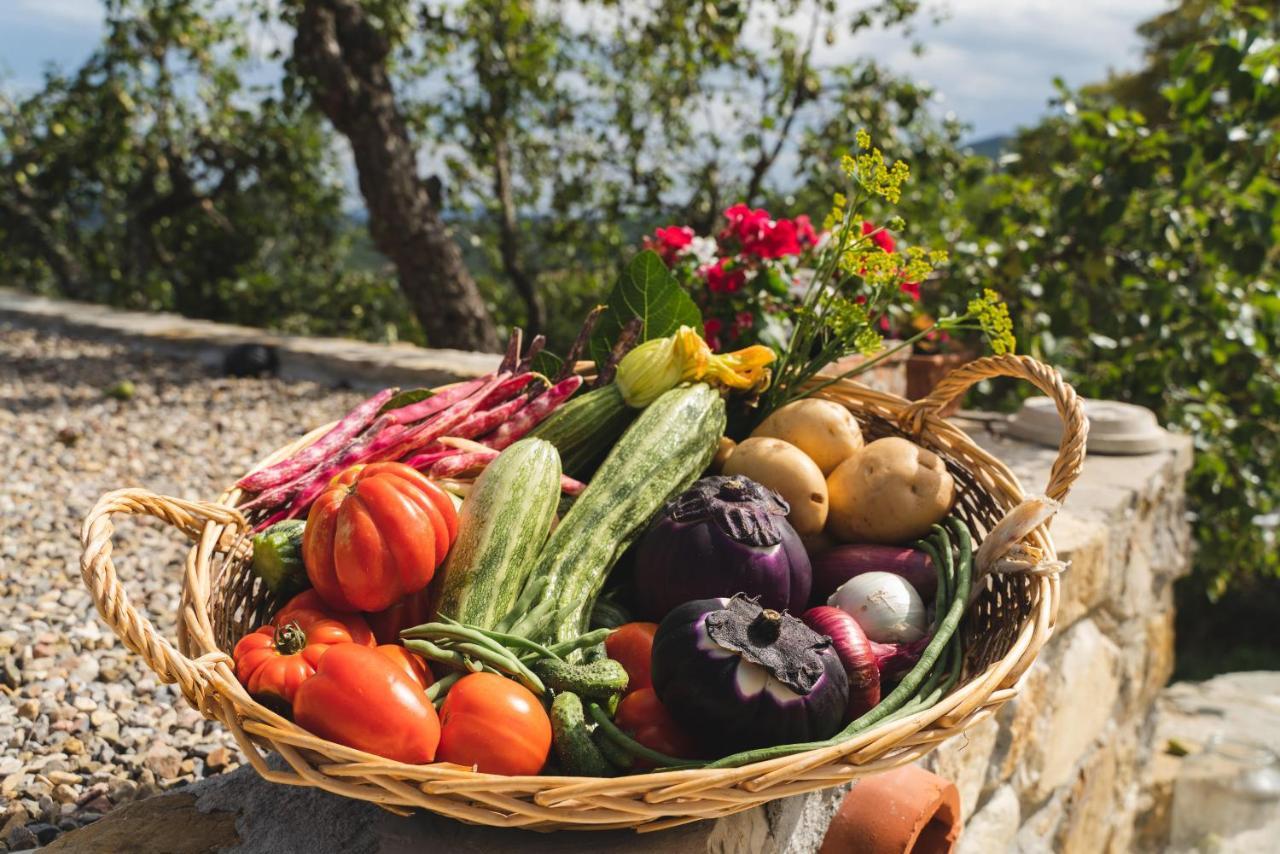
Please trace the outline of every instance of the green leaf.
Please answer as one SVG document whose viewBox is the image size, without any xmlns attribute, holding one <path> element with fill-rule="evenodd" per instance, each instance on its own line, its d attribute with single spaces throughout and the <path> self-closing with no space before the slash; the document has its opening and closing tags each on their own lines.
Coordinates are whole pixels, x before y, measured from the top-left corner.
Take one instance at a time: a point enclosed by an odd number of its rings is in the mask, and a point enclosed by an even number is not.
<svg viewBox="0 0 1280 854">
<path fill-rule="evenodd" d="M 410 405 L 434 396 L 435 392 L 425 388 L 420 388 L 402 391 L 394 396 L 379 410 L 379 414 Z"/>
<path fill-rule="evenodd" d="M 634 318 L 640 318 L 642 325 L 638 342 L 672 335 L 681 325 L 687 325 L 701 332 L 702 326 L 701 313 L 690 297 L 679 285 L 659 256 L 651 250 L 644 250 L 635 255 L 627 265 L 606 302 L 607 308 L 602 315 L 590 342 L 590 352 L 598 364 L 606 359 L 623 328 Z"/>
</svg>

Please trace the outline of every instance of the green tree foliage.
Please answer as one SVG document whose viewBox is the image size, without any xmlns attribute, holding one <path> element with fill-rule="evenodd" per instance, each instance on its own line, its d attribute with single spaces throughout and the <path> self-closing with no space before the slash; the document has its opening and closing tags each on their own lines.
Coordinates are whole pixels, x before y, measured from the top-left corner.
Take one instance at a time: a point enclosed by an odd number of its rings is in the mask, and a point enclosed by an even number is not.
<svg viewBox="0 0 1280 854">
<path fill-rule="evenodd" d="M 1074 94 L 1062 89 L 1062 114 L 1022 134 L 1007 170 L 973 186 L 957 202 L 964 233 L 953 236 L 953 280 L 991 285 L 1011 300 L 1023 349 L 1064 368 L 1084 395 L 1132 401 L 1153 408 L 1165 424 L 1195 436 L 1196 461 L 1188 486 L 1195 519 L 1197 580 L 1212 595 L 1252 574 L 1280 574 L 1275 532 L 1280 504 L 1280 377 L 1275 357 L 1280 327 L 1280 17 L 1273 7 L 1194 0 L 1145 26 L 1151 49 L 1144 70 Z"/>
<path fill-rule="evenodd" d="M 735 2 L 572 3 L 523 0 L 469 0 L 441 5 L 394 0 L 357 4 L 350 0 L 289 0 L 285 22 L 303 32 L 305 22 L 322 15 L 347 24 L 334 28 L 336 43 L 351 45 L 338 56 L 318 57 L 316 48 L 335 41 L 295 39 L 291 66 L 338 127 L 352 124 L 318 74 L 304 73 L 320 59 L 340 59 L 347 80 L 395 82 L 395 105 L 440 190 L 438 202 L 454 215 L 454 225 L 468 240 L 468 257 L 498 322 L 548 330 L 553 341 L 570 341 L 579 318 L 615 273 L 618 260 L 652 226 L 677 220 L 708 228 L 727 205 L 798 185 L 790 163 L 797 156 L 803 130 L 833 105 L 836 93 L 867 84 L 861 60 L 824 65 L 815 60 L 818 45 L 837 47 L 866 28 L 906 26 L 918 10 L 916 0 L 868 0 L 853 11 L 830 0 L 777 0 L 755 4 Z M 372 161 L 360 169 L 361 187 L 373 211 L 390 189 L 417 178 Z M 388 46 L 385 56 L 355 49 L 357 33 L 365 26 Z M 388 89 L 370 86 L 370 98 L 384 108 Z M 345 135 L 354 139 L 372 131 L 366 124 Z"/>
<path fill-rule="evenodd" d="M 387 335 L 404 326 L 404 306 L 392 283 L 375 274 L 345 272 L 342 195 L 326 127 L 297 100 L 284 98 L 274 86 L 248 84 L 249 41 L 241 21 L 220 12 L 212 0 L 109 0 L 104 42 L 75 73 L 49 72 L 41 90 L 25 97 L 0 97 L 0 274 L 6 280 L 80 299 L 309 332 Z"/>
</svg>

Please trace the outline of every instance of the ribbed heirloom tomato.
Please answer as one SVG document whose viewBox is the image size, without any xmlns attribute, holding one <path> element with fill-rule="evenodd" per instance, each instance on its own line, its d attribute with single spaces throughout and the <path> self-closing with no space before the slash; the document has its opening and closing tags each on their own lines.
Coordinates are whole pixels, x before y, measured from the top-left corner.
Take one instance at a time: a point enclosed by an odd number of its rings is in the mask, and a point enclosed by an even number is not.
<svg viewBox="0 0 1280 854">
<path fill-rule="evenodd" d="M 291 704 L 299 687 L 314 674 L 320 658 L 335 644 L 353 642 L 367 647 L 374 644 L 373 634 L 359 614 L 336 615 L 317 610 L 296 608 L 285 613 L 272 624 L 263 626 L 242 638 L 233 651 L 237 677 L 251 694 L 260 698 L 275 698 Z"/>
<path fill-rule="evenodd" d="M 308 515 L 303 542 L 303 559 L 309 578 L 321 599 L 338 610 L 381 611 L 405 596 L 421 591 L 431 580 L 457 534 L 457 518 L 452 499 L 420 473 L 401 463 L 384 462 L 352 467 L 335 477 L 314 503 Z"/>
<path fill-rule="evenodd" d="M 550 750 L 552 735 L 550 720 L 537 698 L 520 684 L 496 674 L 483 672 L 467 675 L 452 686 L 440 711 L 441 731 L 437 760 L 465 766 L 476 766 L 480 772 L 507 775 L 535 775 L 543 768 Z"/>
</svg>

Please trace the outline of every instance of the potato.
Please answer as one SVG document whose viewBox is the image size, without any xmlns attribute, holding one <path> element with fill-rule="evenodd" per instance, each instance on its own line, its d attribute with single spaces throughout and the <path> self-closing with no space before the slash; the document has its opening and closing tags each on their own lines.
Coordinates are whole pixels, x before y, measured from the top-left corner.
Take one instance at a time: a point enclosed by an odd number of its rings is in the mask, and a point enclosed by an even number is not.
<svg viewBox="0 0 1280 854">
<path fill-rule="evenodd" d="M 726 436 L 721 436 L 718 447 L 709 468 L 712 473 L 719 474 L 723 472 L 723 468 L 726 462 L 736 448 L 736 444 L 733 440 Z"/>
<path fill-rule="evenodd" d="M 821 532 L 826 524 L 828 512 L 827 485 L 819 468 L 803 451 L 787 442 L 775 438 L 753 437 L 739 443 L 723 466 L 723 474 L 745 476 L 779 493 L 791 508 L 788 518 L 795 531 L 803 537 Z"/>
<path fill-rule="evenodd" d="M 791 443 L 810 457 L 826 477 L 842 462 L 863 446 L 863 437 L 858 423 L 847 408 L 833 401 L 814 398 L 805 398 L 775 410 L 752 433 L 752 437 L 772 437 Z"/>
<path fill-rule="evenodd" d="M 837 539 L 847 542 L 903 544 L 928 534 L 932 525 L 943 519 L 951 509 L 955 498 L 955 482 L 939 456 L 903 438 L 889 437 L 871 442 L 835 469 L 827 478 L 831 509 L 826 530 Z"/>
</svg>

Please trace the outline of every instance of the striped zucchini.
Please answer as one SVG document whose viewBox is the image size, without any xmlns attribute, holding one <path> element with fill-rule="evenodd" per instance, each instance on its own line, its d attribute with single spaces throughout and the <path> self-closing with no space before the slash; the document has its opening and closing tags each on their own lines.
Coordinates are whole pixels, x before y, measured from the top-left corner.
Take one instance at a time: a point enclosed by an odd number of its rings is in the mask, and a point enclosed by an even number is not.
<svg viewBox="0 0 1280 854">
<path fill-rule="evenodd" d="M 532 431 L 530 435 L 551 442 L 561 454 L 561 461 L 565 474 L 580 479 L 586 479 L 639 413 L 624 402 L 616 384 L 610 384 L 581 395 L 561 407 Z"/>
<path fill-rule="evenodd" d="M 546 595 L 555 599 L 559 620 L 553 639 L 559 642 L 585 633 L 594 602 L 610 570 L 628 545 L 669 498 L 687 487 L 704 471 L 714 455 L 726 424 L 725 405 L 718 392 L 705 384 L 697 383 L 668 391 L 645 409 L 612 449 L 586 488 L 546 542 L 532 575 L 548 579 Z"/>
<path fill-rule="evenodd" d="M 462 505 L 457 536 L 444 567 L 444 578 L 437 607 L 438 613 L 479 628 L 491 628 L 512 608 L 549 532 L 560 495 L 560 464 L 556 448 L 544 440 L 527 438 L 511 445 L 485 468 Z"/>
</svg>

